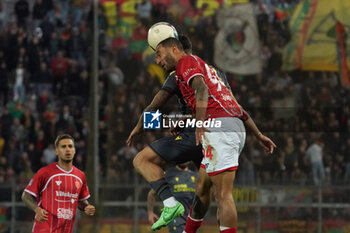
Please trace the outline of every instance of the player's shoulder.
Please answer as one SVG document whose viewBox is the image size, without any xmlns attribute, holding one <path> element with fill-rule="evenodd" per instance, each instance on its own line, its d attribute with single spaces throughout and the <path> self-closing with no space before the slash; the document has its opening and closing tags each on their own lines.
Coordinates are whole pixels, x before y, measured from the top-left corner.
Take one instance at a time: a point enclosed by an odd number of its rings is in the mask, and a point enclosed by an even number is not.
<svg viewBox="0 0 350 233">
<path fill-rule="evenodd" d="M 38 177 L 49 177 L 54 174 L 57 173 L 57 169 L 56 164 L 58 163 L 54 163 L 50 164 L 41 168 L 36 172 L 35 176 Z"/>
<path fill-rule="evenodd" d="M 179 64 L 183 64 L 189 62 L 197 62 L 201 59 L 200 58 L 194 55 L 185 55 L 179 60 Z"/>
<path fill-rule="evenodd" d="M 73 171 L 72 172 L 73 174 L 78 176 L 79 177 L 84 178 L 85 177 L 85 173 L 81 170 L 78 168 L 74 166 L 73 167 Z"/>
<path fill-rule="evenodd" d="M 37 173 L 47 173 L 57 169 L 57 164 L 56 162 L 51 164 L 50 164 L 43 167 L 39 169 Z"/>
<path fill-rule="evenodd" d="M 170 79 L 175 77 L 175 71 L 176 70 L 172 71 L 168 74 L 167 79 Z"/>
<path fill-rule="evenodd" d="M 184 55 L 179 61 L 176 68 L 176 75 L 180 75 L 180 74 L 185 76 L 192 71 L 196 70 L 197 69 L 203 65 L 203 61 L 198 57 L 194 55 Z"/>
</svg>

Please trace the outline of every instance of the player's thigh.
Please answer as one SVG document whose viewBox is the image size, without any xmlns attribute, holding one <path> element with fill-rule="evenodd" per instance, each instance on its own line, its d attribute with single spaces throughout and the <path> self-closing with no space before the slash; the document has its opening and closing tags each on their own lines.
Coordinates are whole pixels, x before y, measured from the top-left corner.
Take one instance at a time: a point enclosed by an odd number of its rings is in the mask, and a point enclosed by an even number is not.
<svg viewBox="0 0 350 233">
<path fill-rule="evenodd" d="M 210 179 L 213 184 L 215 191 L 216 197 L 218 201 L 225 199 L 228 197 L 232 197 L 232 193 L 234 181 L 235 179 L 236 171 L 225 171 L 214 176 L 210 176 Z"/>
<path fill-rule="evenodd" d="M 201 146 L 196 146 L 195 141 L 195 137 L 194 133 L 182 133 L 176 136 L 164 137 L 156 141 L 151 143 L 149 146 L 156 154 L 168 163 L 175 164 L 183 163 L 189 161 L 193 161 L 198 168 L 203 156 L 202 153 Z"/>
<path fill-rule="evenodd" d="M 146 164 L 148 162 L 159 165 L 160 166 L 165 166 L 166 162 L 160 157 L 148 146 L 146 147 L 136 155 L 133 161 L 135 167 L 140 166 L 142 166 L 142 164 Z"/>
</svg>

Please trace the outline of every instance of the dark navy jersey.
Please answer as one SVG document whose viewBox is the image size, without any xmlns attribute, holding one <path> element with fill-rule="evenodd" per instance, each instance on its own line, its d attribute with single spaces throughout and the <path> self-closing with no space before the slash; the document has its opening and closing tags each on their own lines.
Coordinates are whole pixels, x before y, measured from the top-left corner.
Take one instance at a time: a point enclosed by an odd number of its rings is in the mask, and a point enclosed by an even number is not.
<svg viewBox="0 0 350 233">
<path fill-rule="evenodd" d="M 189 107 L 183 98 L 182 94 L 179 89 L 176 82 L 175 77 L 175 73 L 174 71 L 169 74 L 162 87 L 163 90 L 167 91 L 171 95 L 175 94 L 177 97 L 180 108 L 181 114 L 186 115 L 191 115 L 192 113 L 191 109 Z"/>
<path fill-rule="evenodd" d="M 188 216 L 188 211 L 193 199 L 195 191 L 195 187 L 196 173 L 190 170 L 186 171 L 181 171 L 175 167 L 171 167 L 173 168 L 170 168 L 166 171 L 165 176 L 169 184 L 170 184 L 175 198 L 183 204 L 185 208 L 185 212 L 184 216 Z"/>
<path fill-rule="evenodd" d="M 189 107 L 183 97 L 181 91 L 180 91 L 176 82 L 175 75 L 175 71 L 174 71 L 170 73 L 166 79 L 162 87 L 162 90 L 164 90 L 171 94 L 171 95 L 175 94 L 177 96 L 179 105 L 180 105 L 181 114 L 186 115 L 191 115 L 192 113 L 191 109 Z M 215 68 L 214 68 L 217 73 L 218 77 L 224 82 L 225 86 L 229 88 L 230 91 L 231 89 L 226 76 L 226 74 Z"/>
</svg>

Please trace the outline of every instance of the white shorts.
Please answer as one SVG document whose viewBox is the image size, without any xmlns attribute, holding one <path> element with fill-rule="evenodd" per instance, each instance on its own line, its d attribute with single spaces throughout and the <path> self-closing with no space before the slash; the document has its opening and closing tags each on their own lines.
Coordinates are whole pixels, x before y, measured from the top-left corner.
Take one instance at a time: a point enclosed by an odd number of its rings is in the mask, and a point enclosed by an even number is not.
<svg viewBox="0 0 350 233">
<path fill-rule="evenodd" d="M 237 118 L 229 117 L 224 118 L 216 118 L 215 121 L 219 120 L 222 122 L 220 128 L 207 128 L 211 131 L 205 133 L 205 137 L 202 144 L 203 150 L 203 159 L 201 165 L 201 167 L 206 169 L 206 171 L 209 176 L 213 176 L 222 172 L 230 170 L 230 171 L 238 169 L 238 162 L 239 156 L 244 147 L 246 135 L 245 128 L 243 123 L 241 119 Z"/>
</svg>

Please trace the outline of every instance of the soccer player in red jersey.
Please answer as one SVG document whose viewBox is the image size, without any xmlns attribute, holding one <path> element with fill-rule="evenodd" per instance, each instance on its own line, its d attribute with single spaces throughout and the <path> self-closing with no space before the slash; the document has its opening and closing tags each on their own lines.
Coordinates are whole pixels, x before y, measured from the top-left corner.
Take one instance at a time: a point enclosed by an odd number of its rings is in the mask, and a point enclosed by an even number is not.
<svg viewBox="0 0 350 233">
<path fill-rule="evenodd" d="M 186 55 L 180 41 L 174 38 L 169 38 L 158 44 L 156 51 L 157 63 L 168 71 L 176 70 L 175 76 L 177 84 L 182 94 L 188 105 L 195 114 L 196 122 L 196 144 L 201 143 L 203 148 L 203 158 L 198 179 L 201 179 L 201 174 L 205 174 L 203 170 L 208 174 L 213 185 L 216 191 L 216 196 L 218 204 L 218 216 L 220 220 L 220 233 L 237 233 L 237 213 L 232 194 L 233 185 L 238 164 L 238 157 L 243 148 L 245 141 L 245 128 L 242 119 L 245 113 L 232 94 L 219 78 L 214 70 L 198 57 L 193 55 Z M 263 146 L 267 152 L 272 153 L 276 145 L 270 140 L 266 140 Z M 208 124 L 209 128 L 204 127 L 204 122 L 216 121 L 221 123 L 219 127 Z M 261 132 L 255 127 L 253 127 L 255 133 L 257 137 L 263 136 Z M 252 126 L 248 123 L 249 129 Z"/>
<path fill-rule="evenodd" d="M 35 212 L 35 220 L 32 232 L 35 233 L 43 232 L 48 233 L 71 233 L 73 230 L 77 207 L 88 215 L 91 216 L 95 214 L 95 207 L 87 201 L 90 196 L 86 181 L 85 174 L 73 165 L 73 160 L 75 153 L 74 138 L 67 134 L 62 134 L 57 137 L 55 141 L 55 149 L 58 156 L 58 162 L 49 165 L 40 169 L 29 182 L 22 195 L 22 199 L 26 206 Z"/>
</svg>

